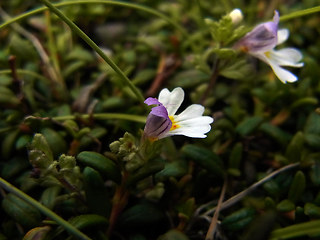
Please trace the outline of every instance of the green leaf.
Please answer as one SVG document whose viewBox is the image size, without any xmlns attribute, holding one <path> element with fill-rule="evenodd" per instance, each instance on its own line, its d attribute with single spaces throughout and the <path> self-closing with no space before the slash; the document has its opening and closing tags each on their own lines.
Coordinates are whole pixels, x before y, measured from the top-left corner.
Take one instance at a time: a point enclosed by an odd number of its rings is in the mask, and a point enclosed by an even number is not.
<svg viewBox="0 0 320 240">
<path fill-rule="evenodd" d="M 36 227 L 28 231 L 25 236 L 24 236 L 22 240 L 43 240 L 47 239 L 47 235 L 51 228 L 50 226 L 44 226 L 42 227 Z"/>
<path fill-rule="evenodd" d="M 98 171 L 97 171 L 90 167 L 85 167 L 84 172 L 83 170 L 84 185 L 84 189 L 86 197 L 86 201 L 89 208 L 91 212 L 99 215 L 106 216 L 109 214 L 111 207 L 110 197 L 106 187 L 102 178 Z"/>
<path fill-rule="evenodd" d="M 72 51 L 67 54 L 66 60 L 69 61 L 76 60 L 76 61 L 91 62 L 95 60 L 95 59 L 92 53 L 79 46 L 77 46 L 73 48 Z"/>
<path fill-rule="evenodd" d="M 304 191 L 306 186 L 306 179 L 304 174 L 302 171 L 298 171 L 295 175 L 290 187 L 288 195 L 288 199 L 295 203 L 296 202 L 300 199 L 303 194 Z"/>
<path fill-rule="evenodd" d="M 314 106 L 318 104 L 318 99 L 313 97 L 304 97 L 306 98 L 299 99 L 292 103 L 291 107 L 290 105 L 291 110 L 302 107 L 303 108 L 309 105 Z"/>
<path fill-rule="evenodd" d="M 217 56 L 221 59 L 227 59 L 234 58 L 236 54 L 235 50 L 234 50 L 230 48 L 217 48 L 212 51 L 216 54 L 217 54 Z"/>
<path fill-rule="evenodd" d="M 164 234 L 160 236 L 157 240 L 189 240 L 189 239 L 185 234 L 180 231 L 173 229 Z"/>
<path fill-rule="evenodd" d="M 304 136 L 302 132 L 297 132 L 288 145 L 286 151 L 286 158 L 291 162 L 298 162 L 301 160 L 301 156 L 303 148 L 304 140 Z"/>
<path fill-rule="evenodd" d="M 16 106 L 20 104 L 20 100 L 17 97 L 9 88 L 2 86 L 0 86 L 0 105 Z"/>
<path fill-rule="evenodd" d="M 252 224 L 245 229 L 245 236 L 242 240 L 260 240 L 264 239 L 266 240 L 270 233 L 273 229 L 277 219 L 277 213 L 274 211 L 264 211 L 252 221 Z"/>
<path fill-rule="evenodd" d="M 33 227 L 38 225 L 39 224 L 41 219 L 41 215 L 39 211 L 34 207 L 25 201 L 15 195 L 11 193 L 8 193 L 2 202 L 2 209 L 12 218 L 16 221 L 24 226 L 29 227 Z"/>
<path fill-rule="evenodd" d="M 17 34 L 13 34 L 10 40 L 10 53 L 20 59 L 29 60 L 29 61 L 38 57 L 38 55 L 36 52 L 34 47 L 30 41 L 20 38 Z"/>
<path fill-rule="evenodd" d="M 305 215 L 306 215 L 312 218 L 319 218 L 320 216 L 320 207 L 312 203 L 308 203 L 310 202 L 306 203 L 304 207 L 304 211 Z"/>
<path fill-rule="evenodd" d="M 156 159 L 152 161 L 150 161 L 144 165 L 134 172 L 130 174 L 127 180 L 127 186 L 129 186 L 147 177 L 157 173 L 164 169 L 165 165 L 163 160 L 161 159 Z"/>
<path fill-rule="evenodd" d="M 237 142 L 232 149 L 231 154 L 230 152 L 229 163 L 229 167 L 232 168 L 238 169 L 240 165 L 242 157 L 243 150 L 243 146 L 241 142 Z"/>
<path fill-rule="evenodd" d="M 263 118 L 259 116 L 253 116 L 255 117 L 251 117 L 247 118 L 240 123 L 236 128 L 236 132 L 243 136 L 250 135 L 254 130 L 258 128 L 261 123 L 263 122 Z"/>
<path fill-rule="evenodd" d="M 196 208 L 195 199 L 193 198 L 189 198 L 189 199 L 185 201 L 179 205 L 178 204 L 177 209 L 179 213 L 179 214 L 183 214 L 188 220 L 192 217 Z"/>
<path fill-rule="evenodd" d="M 141 227 L 145 228 L 147 226 L 154 226 L 158 224 L 166 218 L 165 213 L 161 210 L 155 205 L 148 203 L 141 203 L 143 204 L 138 204 L 130 208 L 123 212 L 119 219 L 119 224 L 124 228 L 128 227 L 132 228 Z"/>
<path fill-rule="evenodd" d="M 29 160 L 31 164 L 35 167 L 42 169 L 47 169 L 47 168 L 54 160 L 52 152 L 45 137 L 41 134 L 38 133 L 34 135 L 34 136 L 29 149 Z"/>
<path fill-rule="evenodd" d="M 77 160 L 86 166 L 92 167 L 94 169 L 100 172 L 103 176 L 112 180 L 118 183 L 120 182 L 121 176 L 119 168 L 118 168 L 114 162 L 103 155 L 97 152 L 83 151 L 84 152 L 80 152 L 77 156 Z"/>
<path fill-rule="evenodd" d="M 61 190 L 61 187 L 59 186 L 51 186 L 53 187 L 49 187 L 44 190 L 41 196 L 40 201 L 43 205 L 50 209 L 53 209 L 55 205 L 56 201 L 56 198 L 59 194 Z"/>
<path fill-rule="evenodd" d="M 95 139 L 98 139 L 106 135 L 107 131 L 105 128 L 100 127 L 96 127 L 92 129 L 91 129 L 90 133 L 83 136 L 82 137 L 80 140 L 80 146 L 83 148 L 94 142 Z"/>
<path fill-rule="evenodd" d="M 21 157 L 13 157 L 15 158 L 11 158 L 10 161 L 5 161 L 1 163 L 1 165 L 0 176 L 6 179 L 8 179 L 14 177 L 25 169 L 30 167 L 30 163 L 23 158 Z"/>
<path fill-rule="evenodd" d="M 291 137 L 292 136 L 288 133 L 284 131 L 278 127 L 275 126 L 269 123 L 263 123 L 259 128 L 260 130 L 268 135 L 275 140 L 280 144 L 282 145 L 286 145 L 290 139 Z"/>
<path fill-rule="evenodd" d="M 244 60 L 241 60 L 239 59 L 234 61 L 230 64 L 221 69 L 219 73 L 220 73 L 220 75 L 230 79 L 238 80 L 250 78 L 251 75 L 252 77 L 252 66 L 249 64 Z"/>
<path fill-rule="evenodd" d="M 320 134 L 316 134 L 308 133 L 310 134 L 305 134 L 304 137 L 304 141 L 311 147 L 316 148 L 314 149 L 319 149 L 320 147 Z"/>
<path fill-rule="evenodd" d="M 224 172 L 221 161 L 217 155 L 211 151 L 205 148 L 189 144 L 190 145 L 185 145 L 181 150 L 184 155 L 201 166 L 205 169 L 211 174 L 215 175 L 221 178 L 223 178 L 225 173 Z"/>
<path fill-rule="evenodd" d="M 164 169 L 157 173 L 155 177 L 156 177 L 157 180 L 162 180 L 167 179 L 171 177 L 180 177 L 186 174 L 187 170 L 187 167 L 185 162 L 177 160 L 178 161 L 176 161 L 165 163 Z"/>
<path fill-rule="evenodd" d="M 223 220 L 221 223 L 221 224 L 223 228 L 228 230 L 233 231 L 237 230 L 242 229 L 250 223 L 254 218 L 256 211 L 252 208 L 243 208 L 239 210 L 234 212 L 230 215 L 223 219 Z"/>
<path fill-rule="evenodd" d="M 312 183 L 316 186 L 320 186 L 320 165 L 319 161 L 317 161 L 311 166 L 309 175 Z M 319 155 L 316 155 L 316 159 L 319 160 Z"/>
<path fill-rule="evenodd" d="M 304 132 L 306 133 L 315 134 L 319 134 L 320 136 L 320 115 L 318 113 L 314 112 L 312 112 L 308 117 L 308 118 L 305 125 Z"/>
<path fill-rule="evenodd" d="M 282 200 L 277 206 L 277 210 L 281 212 L 287 212 L 291 211 L 295 209 L 295 204 L 291 201 L 288 199 L 284 199 L 286 200 Z"/>
<path fill-rule="evenodd" d="M 175 75 L 171 82 L 172 85 L 177 87 L 178 86 L 182 87 L 183 88 L 187 88 L 199 86 L 201 84 L 208 81 L 210 77 L 211 76 L 207 74 L 202 71 L 195 69 L 191 69 L 193 70 L 187 70 L 179 72 Z"/>
<path fill-rule="evenodd" d="M 145 83 L 153 79 L 156 75 L 156 70 L 154 69 L 144 69 L 140 71 L 136 74 L 136 75 L 132 80 L 133 83 L 137 86 Z"/>
<path fill-rule="evenodd" d="M 305 236 L 316 235 L 320 234 L 320 220 L 314 220 L 316 221 L 311 221 L 303 223 L 295 224 L 294 224 L 290 226 L 279 229 L 274 230 L 271 234 L 270 240 L 276 240 L 294 238 Z"/>
<path fill-rule="evenodd" d="M 50 128 L 45 128 L 41 130 L 41 132 L 45 138 L 52 151 L 53 155 L 53 156 L 57 157 L 61 155 L 62 153 L 66 153 L 67 149 L 68 149 L 66 141 L 64 139 L 60 133 Z"/>
<path fill-rule="evenodd" d="M 75 217 L 70 219 L 69 222 L 75 227 L 81 230 L 81 229 L 90 228 L 101 227 L 105 227 L 107 226 L 109 221 L 106 218 L 99 215 L 91 214 L 86 214 L 82 215 L 79 215 Z"/>
</svg>

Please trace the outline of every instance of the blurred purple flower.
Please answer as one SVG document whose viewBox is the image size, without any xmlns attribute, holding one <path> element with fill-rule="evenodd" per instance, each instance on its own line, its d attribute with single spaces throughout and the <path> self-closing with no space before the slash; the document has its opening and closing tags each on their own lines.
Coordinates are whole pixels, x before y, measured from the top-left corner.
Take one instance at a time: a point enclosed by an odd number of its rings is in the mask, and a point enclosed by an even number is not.
<svg viewBox="0 0 320 240">
<path fill-rule="evenodd" d="M 299 50 L 292 48 L 286 48 L 279 50 L 273 50 L 277 45 L 281 44 L 288 39 L 289 33 L 288 29 L 278 29 L 279 15 L 277 11 L 275 11 L 273 21 L 260 24 L 242 38 L 237 42 L 235 43 L 234 48 L 241 50 L 263 61 L 269 65 L 273 70 L 276 75 L 283 83 L 290 82 L 294 82 L 298 80 L 296 76 L 289 71 L 280 66 L 298 67 L 302 67 L 303 65 L 301 61 L 303 56 Z"/>
</svg>

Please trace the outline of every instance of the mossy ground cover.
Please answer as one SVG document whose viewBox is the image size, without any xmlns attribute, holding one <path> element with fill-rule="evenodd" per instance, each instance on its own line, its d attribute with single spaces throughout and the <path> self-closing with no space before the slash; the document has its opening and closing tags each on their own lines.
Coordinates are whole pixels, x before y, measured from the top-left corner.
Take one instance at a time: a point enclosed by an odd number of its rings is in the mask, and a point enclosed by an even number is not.
<svg viewBox="0 0 320 240">
<path fill-rule="evenodd" d="M 179 240 L 226 239 L 318 239 L 320 235 L 320 80 L 319 2 L 315 0 L 295 1 L 234 0 L 154 1 L 139 0 L 131 2 L 99 0 L 64 1 L 32 0 L 12 0 L 0 2 L 0 201 L 0 239 L 68 239 L 127 240 L 172 239 Z M 181 110 L 193 104 L 204 106 L 204 115 L 214 119 L 206 138 L 196 138 L 178 135 L 150 139 L 150 108 L 143 101 L 149 97 L 157 98 L 163 88 L 173 89 L 182 88 L 185 94 Z M 276 9 L 280 16 L 279 29 L 286 28 L 290 33 L 289 38 L 275 49 L 292 47 L 301 52 L 303 66 L 298 68 L 284 67 L 299 79 L 291 83 L 282 83 L 271 67 L 247 49 L 234 47 L 236 42 L 261 23 L 272 21 Z M 243 15 L 229 15 L 236 8 L 241 9 Z M 144 133 L 146 120 L 148 124 L 148 134 Z"/>
</svg>

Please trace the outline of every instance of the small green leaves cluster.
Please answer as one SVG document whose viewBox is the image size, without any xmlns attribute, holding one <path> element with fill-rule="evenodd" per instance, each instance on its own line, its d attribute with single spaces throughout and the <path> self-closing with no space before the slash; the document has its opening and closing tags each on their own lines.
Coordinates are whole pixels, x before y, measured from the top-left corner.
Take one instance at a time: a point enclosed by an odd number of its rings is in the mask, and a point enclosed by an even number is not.
<svg viewBox="0 0 320 240">
<path fill-rule="evenodd" d="M 140 149 L 139 148 L 139 144 L 136 139 L 132 134 L 126 132 L 123 137 L 116 141 L 110 144 L 110 148 L 112 152 L 117 154 L 117 155 L 122 161 L 126 162 L 125 167 L 128 172 L 133 171 L 137 169 L 143 165 L 145 161 L 139 154 Z"/>
<path fill-rule="evenodd" d="M 237 239 L 295 239 L 318 238 L 320 215 L 320 136 L 319 83 L 320 41 L 317 37 L 318 17 L 315 13 L 320 10 L 314 1 L 291 1 L 289 5 L 275 3 L 281 17 L 280 27 L 291 29 L 288 45 L 301 49 L 304 56 L 304 67 L 294 72 L 299 78 L 299 82 L 284 85 L 278 81 L 268 67 L 235 51 L 231 46 L 257 23 L 270 20 L 274 11 L 268 1 L 238 1 L 151 1 L 139 0 L 134 3 L 102 0 L 61 1 L 53 4 L 84 32 L 72 32 L 61 19 L 45 8 L 36 9 L 40 2 L 12 0 L 1 3 L 1 8 L 13 18 L 12 22 L 4 19 L 0 26 L 0 172 L 1 216 L 0 239 L 68 239 L 72 238 L 104 240 L 108 239 L 149 240 L 182 239 L 204 239 L 225 182 L 227 191 L 220 209 L 215 238 Z M 205 106 L 205 114 L 215 119 L 207 138 L 197 139 L 176 136 L 152 142 L 141 137 L 148 110 L 142 102 L 142 97 L 156 97 L 162 88 L 171 89 L 182 86 L 186 93 L 184 105 L 201 104 Z M 242 22 L 235 24 L 227 13 L 234 7 L 240 7 L 245 14 Z M 27 194 L 29 198 L 20 198 L 6 180 Z M 99 45 L 100 57 L 91 41 Z M 88 237 L 75 234 L 76 230 L 85 233 Z M 39 204 L 31 205 L 30 198 Z M 28 34 L 24 35 L 19 27 L 23 28 Z"/>
<path fill-rule="evenodd" d="M 210 33 L 212 37 L 215 40 L 213 41 L 219 45 L 217 46 L 226 46 L 243 36 L 249 29 L 242 25 L 235 25 L 232 21 L 231 17 L 228 15 L 226 15 L 220 18 L 219 21 L 215 21 L 209 18 L 205 18 L 205 22 L 209 28 Z"/>
<path fill-rule="evenodd" d="M 33 168 L 34 174 L 36 178 L 39 178 L 40 183 L 46 186 L 52 186 L 57 185 L 64 186 L 68 188 L 70 187 L 70 190 L 76 191 L 81 188 L 82 183 L 81 178 L 80 168 L 76 165 L 76 161 L 75 157 L 62 154 L 58 160 L 54 160 L 52 152 L 45 138 L 42 134 L 35 134 L 35 135 L 30 145 L 29 156 L 29 160 Z"/>
</svg>

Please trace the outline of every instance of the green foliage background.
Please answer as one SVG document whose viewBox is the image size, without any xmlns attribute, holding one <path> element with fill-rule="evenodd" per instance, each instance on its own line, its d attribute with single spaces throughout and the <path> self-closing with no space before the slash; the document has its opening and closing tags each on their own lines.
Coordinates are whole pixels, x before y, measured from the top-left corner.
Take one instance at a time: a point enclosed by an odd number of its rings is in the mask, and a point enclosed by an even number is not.
<svg viewBox="0 0 320 240">
<path fill-rule="evenodd" d="M 11 0 L 0 2 L 0 107 L 0 174 L 1 180 L 0 239 L 128 239 L 133 240 L 156 239 L 205 239 L 212 217 L 223 187 L 226 191 L 224 200 L 234 198 L 232 204 L 222 204 L 213 239 L 318 239 L 320 234 L 320 110 L 319 106 L 320 86 L 320 73 L 319 2 L 315 0 L 297 1 L 232 0 L 156 1 L 139 0 L 126 3 L 118 1 L 61 1 L 59 9 L 93 40 L 120 71 L 106 63 L 77 33 L 72 31 L 60 18 L 50 11 L 32 12 L 43 5 L 42 1 Z M 182 87 L 187 95 L 182 107 L 201 102 L 206 108 L 205 114 L 216 119 L 206 139 L 195 139 L 179 136 L 164 139 L 149 145 L 142 145 L 140 139 L 145 120 L 150 110 L 140 99 L 149 96 L 157 97 L 160 89 Z M 288 28 L 291 34 L 284 46 L 295 47 L 303 53 L 304 68 L 291 70 L 300 78 L 296 83 L 284 84 L 277 79 L 269 66 L 232 49 L 232 44 L 259 22 L 271 20 L 276 8 L 282 17 L 279 28 Z M 243 21 L 235 27 L 226 15 L 235 8 L 240 8 L 244 15 Z M 8 181 L 27 195 L 23 198 Z M 213 70 L 217 78 L 212 82 Z M 143 150 L 145 155 L 139 158 L 139 153 Z M 37 200 L 34 205 L 29 197 Z M 268 175 L 278 170 L 279 174 Z M 241 196 L 236 194 L 248 190 Z M 27 12 L 32 13 L 20 19 Z"/>
</svg>

